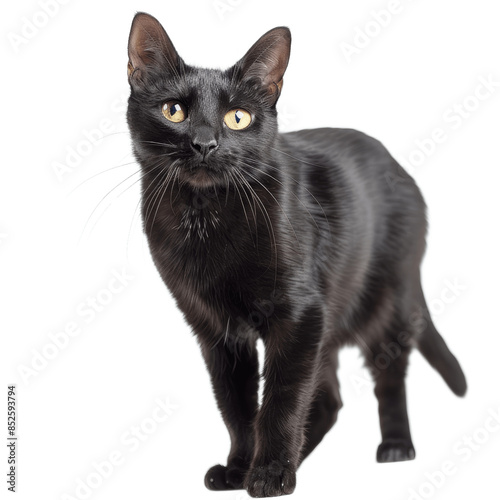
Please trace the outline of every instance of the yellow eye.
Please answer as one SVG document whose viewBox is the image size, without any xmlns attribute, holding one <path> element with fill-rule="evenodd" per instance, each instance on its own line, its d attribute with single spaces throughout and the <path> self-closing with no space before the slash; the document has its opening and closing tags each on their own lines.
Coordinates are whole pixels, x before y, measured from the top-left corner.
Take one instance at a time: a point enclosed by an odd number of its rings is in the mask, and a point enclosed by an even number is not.
<svg viewBox="0 0 500 500">
<path fill-rule="evenodd" d="M 250 113 L 242 109 L 237 108 L 233 109 L 226 113 L 224 120 L 226 124 L 230 129 L 235 130 L 242 130 L 246 128 L 251 124 L 252 118 Z"/>
<path fill-rule="evenodd" d="M 162 107 L 162 112 L 166 119 L 170 121 L 175 123 L 179 123 L 183 121 L 187 118 L 187 110 L 184 105 L 177 101 L 169 101 L 164 103 Z"/>
</svg>

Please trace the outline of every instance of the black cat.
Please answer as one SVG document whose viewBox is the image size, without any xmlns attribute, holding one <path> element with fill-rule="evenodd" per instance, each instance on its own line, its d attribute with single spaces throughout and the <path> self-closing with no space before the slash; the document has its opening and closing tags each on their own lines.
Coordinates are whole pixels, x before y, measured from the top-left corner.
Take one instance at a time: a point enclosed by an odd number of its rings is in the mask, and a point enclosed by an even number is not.
<svg viewBox="0 0 500 500">
<path fill-rule="evenodd" d="M 425 248 L 426 208 L 418 187 L 378 141 L 358 131 L 343 129 L 320 129 L 278 134 L 276 104 L 289 58 L 291 36 L 287 27 L 274 28 L 259 39 L 239 62 L 226 71 L 186 66 L 157 19 L 140 12 L 133 20 L 128 46 L 130 95 L 127 115 L 135 156 L 142 168 L 142 212 L 144 228 L 156 267 L 198 339 L 212 382 L 215 396 L 232 441 L 226 466 L 216 465 L 207 472 L 204 484 L 213 490 L 245 488 L 252 497 L 265 497 L 293 493 L 297 468 L 334 424 L 341 402 L 336 372 L 338 348 L 347 344 L 359 346 L 374 377 L 382 436 L 376 458 L 381 463 L 415 458 L 406 409 L 405 374 L 411 347 L 417 347 L 457 395 L 464 395 L 467 385 L 461 368 L 434 327 L 422 293 L 419 266 Z M 263 404 L 258 403 L 259 374 L 256 341 L 260 337 L 265 345 Z M 318 105 L 306 97 L 309 89 L 304 89 L 303 106 L 305 112 Z"/>
</svg>

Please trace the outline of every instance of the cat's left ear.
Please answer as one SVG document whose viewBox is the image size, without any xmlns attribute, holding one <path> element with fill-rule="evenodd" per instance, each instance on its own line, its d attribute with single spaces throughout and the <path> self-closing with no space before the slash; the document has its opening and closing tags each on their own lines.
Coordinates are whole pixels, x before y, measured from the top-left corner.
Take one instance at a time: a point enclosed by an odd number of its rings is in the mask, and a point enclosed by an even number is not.
<svg viewBox="0 0 500 500">
<path fill-rule="evenodd" d="M 131 84 L 135 84 L 143 82 L 147 79 L 149 73 L 166 72 L 176 76 L 179 72 L 182 61 L 170 39 L 159 21 L 151 15 L 144 13 L 139 13 L 134 16 L 131 28 L 128 45 L 128 53 L 129 57 L 128 70 L 129 80 Z"/>
<path fill-rule="evenodd" d="M 265 34 L 252 46 L 241 60 L 236 64 L 236 68 L 239 74 L 240 79 L 244 81 L 257 78 L 266 91 L 266 101 L 271 105 L 275 104 L 280 94 L 283 82 L 283 77 L 289 61 L 291 44 L 291 31 L 286 27 L 279 27 L 271 30 Z"/>
</svg>

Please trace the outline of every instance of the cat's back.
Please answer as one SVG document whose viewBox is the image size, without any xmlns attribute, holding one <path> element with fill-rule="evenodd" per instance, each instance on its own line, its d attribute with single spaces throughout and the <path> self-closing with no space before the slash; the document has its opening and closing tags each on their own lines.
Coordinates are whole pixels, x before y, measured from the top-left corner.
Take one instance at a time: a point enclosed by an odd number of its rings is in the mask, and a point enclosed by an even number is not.
<svg viewBox="0 0 500 500">
<path fill-rule="evenodd" d="M 367 200 L 370 211 L 376 211 L 384 205 L 399 206 L 410 206 L 419 211 L 426 209 L 420 192 L 413 179 L 398 163 L 380 141 L 360 131 L 347 128 L 317 128 L 302 130 L 280 134 L 281 144 L 284 153 L 299 161 L 296 174 L 302 177 L 300 169 L 307 172 L 310 183 L 323 182 L 323 186 L 340 185 L 347 192 L 353 192 L 358 203 L 362 200 Z"/>
</svg>

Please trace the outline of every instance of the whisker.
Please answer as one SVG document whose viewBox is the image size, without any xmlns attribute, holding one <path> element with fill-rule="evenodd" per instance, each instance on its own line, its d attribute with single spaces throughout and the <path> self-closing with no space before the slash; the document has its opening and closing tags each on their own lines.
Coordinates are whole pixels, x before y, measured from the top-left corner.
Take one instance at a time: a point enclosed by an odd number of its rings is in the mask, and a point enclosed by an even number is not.
<svg viewBox="0 0 500 500">
<path fill-rule="evenodd" d="M 245 189 L 244 190 L 245 185 L 251 188 L 246 180 L 243 176 L 241 176 L 239 171 L 235 170 L 234 173 L 238 175 L 238 176 L 243 182 L 243 186 L 241 186 L 253 215 L 255 224 L 256 232 L 255 230 L 256 238 L 256 245 L 258 248 L 258 234 L 257 215 L 256 211 L 255 198 L 251 191 L 250 190 L 250 194 L 252 197 L 253 205 L 251 202 Z M 234 179 L 233 175 L 231 177 Z M 250 226 L 249 229 L 250 231 Z"/>
<path fill-rule="evenodd" d="M 159 195 L 163 187 L 163 183 L 168 177 L 172 171 L 170 168 L 169 170 L 164 170 L 162 171 L 154 177 L 148 186 L 148 190 L 152 184 L 156 184 L 143 202 L 143 211 L 144 227 L 147 227 L 149 217 L 153 210 L 155 205 L 155 202 Z M 157 184 L 156 181 L 162 174 L 165 176 Z"/>
<path fill-rule="evenodd" d="M 167 178 L 170 172 L 166 169 L 162 169 L 150 182 L 144 192 L 145 193 L 149 190 L 152 185 L 156 183 L 157 180 L 163 173 L 164 177 L 159 183 L 155 185 L 152 191 L 148 194 L 146 198 L 142 200 L 143 209 L 142 211 L 144 223 L 144 227 L 146 228 L 150 209 L 154 205 L 154 201 L 161 190 L 163 181 Z"/>
<path fill-rule="evenodd" d="M 70 191 L 67 196 L 71 195 L 84 184 L 98 176 L 105 173 L 118 168 L 122 168 L 126 166 L 131 165 L 136 163 L 136 161 L 135 160 L 130 162 L 115 166 L 99 172 L 84 180 Z M 141 172 L 141 168 L 134 173 L 134 175 Z"/>
<path fill-rule="evenodd" d="M 94 214 L 98 209 L 101 204 L 107 198 L 117 189 L 125 182 L 138 173 L 139 172 L 135 172 L 128 176 L 120 182 L 104 195 L 92 211 L 90 215 L 84 225 L 82 232 L 78 241 L 78 244 L 80 244 L 83 236 Z M 122 194 L 136 184 L 141 181 L 145 174 L 143 174 L 140 178 L 136 180 L 121 193 Z M 108 206 L 100 216 L 94 225 L 94 227 L 105 212 L 109 206 Z M 93 228 L 89 231 L 88 237 L 92 233 Z M 161 165 L 157 165 L 157 166 L 153 168 L 157 168 Z"/>
<path fill-rule="evenodd" d="M 246 210 L 245 205 L 241 196 L 240 190 L 239 189 L 238 184 L 231 171 L 228 171 L 228 173 L 232 179 L 235 187 L 238 193 L 242 207 L 243 208 L 247 224 L 250 233 L 251 235 L 251 230 L 249 221 Z"/>
<path fill-rule="evenodd" d="M 287 172 L 285 172 L 277 167 L 273 165 L 264 162 L 260 162 L 265 166 L 271 168 L 284 175 L 297 184 L 300 188 L 305 190 L 310 197 L 311 197 L 321 210 L 325 219 L 330 227 L 330 226 L 325 210 L 321 204 L 308 188 L 306 188 L 303 184 L 298 181 L 291 175 Z"/>
<path fill-rule="evenodd" d="M 274 248 L 274 255 L 275 259 L 274 263 L 275 271 L 275 277 L 274 282 L 276 288 L 277 276 L 277 272 L 278 254 L 277 243 L 271 217 L 270 216 L 263 202 L 249 183 L 238 170 L 234 170 L 235 174 L 247 185 L 253 198 L 258 204 L 265 221 L 269 236 L 270 236 L 271 244 Z M 272 264 L 272 260 L 268 267 L 269 268 Z"/>
<path fill-rule="evenodd" d="M 157 145 L 157 146 L 168 147 L 166 148 L 172 147 L 176 149 L 179 147 L 174 144 L 169 142 L 169 143 L 160 142 L 156 141 L 151 141 L 147 140 L 149 141 L 136 141 L 142 144 Z"/>
<path fill-rule="evenodd" d="M 164 197 L 168 188 L 168 185 L 170 181 L 174 174 L 172 173 L 174 172 L 173 168 L 175 168 L 175 161 L 171 166 L 171 168 L 169 174 L 165 180 L 164 182 L 164 186 L 163 191 L 159 200 L 157 204 L 156 210 L 151 224 L 153 225 Z"/>
<path fill-rule="evenodd" d="M 175 172 L 174 179 L 171 186 L 170 199 L 170 206 L 173 213 L 173 203 L 177 198 L 179 191 L 180 193 L 179 175 L 181 168 L 181 167 L 177 166 Z M 173 192 L 173 187 L 176 181 L 179 185 L 179 190 L 174 200 L 172 202 Z"/>
<path fill-rule="evenodd" d="M 122 134 L 129 134 L 129 131 L 125 130 L 123 131 L 119 131 L 113 132 L 106 134 L 103 135 L 101 139 L 112 137 L 112 136 Z"/>
<path fill-rule="evenodd" d="M 227 171 L 223 171 L 223 175 L 226 182 L 226 189 L 225 206 L 227 207 L 229 191 L 229 178 L 226 172 Z"/>
<path fill-rule="evenodd" d="M 128 257 L 128 252 L 130 237 L 132 230 L 135 218 L 141 203 L 147 203 L 150 196 L 155 192 L 153 189 L 153 193 L 150 193 L 144 201 L 142 196 L 139 197 L 139 200 L 135 207 L 134 212 L 132 216 L 132 220 L 130 225 L 127 240 L 127 255 Z M 164 171 L 162 168 L 160 170 L 155 176 L 149 183 L 147 187 L 143 191 L 143 193 L 147 192 L 151 186 L 156 180 Z M 162 163 L 158 163 L 156 168 L 162 167 Z"/>
<path fill-rule="evenodd" d="M 270 174 L 264 171 L 253 165 L 252 165 L 245 163 L 246 167 L 254 169 L 256 171 L 268 176 L 269 177 L 280 184 L 281 186 L 285 187 L 283 183 L 278 179 Z M 319 231 L 320 229 L 316 221 L 311 213 L 307 207 L 299 197 L 293 192 L 291 193 L 304 208 L 307 212 L 314 224 L 318 230 Z"/>
<path fill-rule="evenodd" d="M 287 220 L 289 225 L 293 232 L 299 246 L 300 248 L 300 242 L 288 216 L 281 205 L 276 198 L 268 188 L 260 181 L 254 176 L 248 172 L 246 172 L 249 176 L 262 186 L 270 195 L 274 200 L 281 210 L 283 214 Z"/>
</svg>

